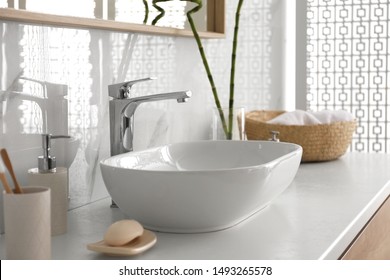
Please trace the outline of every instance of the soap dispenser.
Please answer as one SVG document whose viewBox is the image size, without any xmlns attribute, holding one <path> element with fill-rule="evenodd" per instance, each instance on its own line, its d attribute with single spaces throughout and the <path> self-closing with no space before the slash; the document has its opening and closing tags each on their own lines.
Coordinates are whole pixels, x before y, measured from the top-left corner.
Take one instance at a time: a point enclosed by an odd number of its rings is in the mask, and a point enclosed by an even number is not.
<svg viewBox="0 0 390 280">
<path fill-rule="evenodd" d="M 28 170 L 28 183 L 32 186 L 43 186 L 51 189 L 51 235 L 59 235 L 65 233 L 67 229 L 68 193 L 68 170 L 64 167 L 56 167 L 56 161 L 55 157 L 50 155 L 51 143 L 51 139 L 64 138 L 70 138 L 70 136 L 45 134 L 42 134 L 42 143 L 43 155 L 38 157 L 38 168 L 33 168 Z"/>
</svg>

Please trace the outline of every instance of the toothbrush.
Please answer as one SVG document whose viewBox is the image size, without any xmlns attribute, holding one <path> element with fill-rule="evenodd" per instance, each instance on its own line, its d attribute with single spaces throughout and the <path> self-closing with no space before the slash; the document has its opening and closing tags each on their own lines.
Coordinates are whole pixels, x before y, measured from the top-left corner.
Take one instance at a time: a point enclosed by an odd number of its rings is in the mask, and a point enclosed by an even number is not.
<svg viewBox="0 0 390 280">
<path fill-rule="evenodd" d="M 12 179 L 14 183 L 15 189 L 15 193 L 23 193 L 23 192 L 20 186 L 17 181 L 15 174 L 13 170 L 12 164 L 10 160 L 6 149 L 1 149 L 0 153 L 4 163 L 8 170 L 11 175 Z"/>
<path fill-rule="evenodd" d="M 5 169 L 2 161 L 0 161 L 0 179 L 2 183 L 6 193 L 10 194 L 13 193 L 13 192 L 8 183 L 5 175 Z"/>
</svg>

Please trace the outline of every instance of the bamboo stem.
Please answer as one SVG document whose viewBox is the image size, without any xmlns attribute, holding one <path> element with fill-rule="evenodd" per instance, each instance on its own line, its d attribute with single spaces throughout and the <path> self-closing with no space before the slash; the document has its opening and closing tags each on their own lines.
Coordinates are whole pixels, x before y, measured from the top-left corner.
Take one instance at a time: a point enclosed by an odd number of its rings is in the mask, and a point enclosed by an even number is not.
<svg viewBox="0 0 390 280">
<path fill-rule="evenodd" d="M 232 134 L 233 124 L 233 118 L 234 98 L 234 93 L 235 83 L 234 85 L 235 77 L 235 71 L 236 57 L 238 38 L 239 27 L 240 15 L 241 10 L 244 0 L 239 0 L 236 11 L 235 20 L 234 34 L 233 41 L 232 50 L 231 65 L 230 84 L 229 105 L 229 127 L 228 131 Z"/>
<path fill-rule="evenodd" d="M 143 0 L 143 2 L 145 9 L 145 14 L 143 22 L 143 24 L 147 24 L 149 12 L 149 6 L 147 0 Z"/>
<path fill-rule="evenodd" d="M 197 31 L 196 26 L 192 17 L 192 13 L 193 14 L 199 11 L 202 7 L 202 0 L 181 0 L 191 2 L 197 4 L 194 8 L 187 12 L 187 16 L 188 20 L 199 50 L 203 64 L 205 68 L 207 75 L 212 91 L 216 107 L 218 109 L 224 132 L 228 138 L 229 131 L 224 114 L 223 113 L 221 104 L 218 95 L 217 89 L 215 85 L 214 81 L 203 46 L 199 35 Z"/>
<path fill-rule="evenodd" d="M 159 16 L 158 14 L 154 20 L 153 20 L 151 24 L 154 25 L 156 25 L 159 20 L 165 15 L 165 10 L 158 5 L 156 4 L 159 2 L 167 2 L 171 0 L 153 0 L 152 5 L 153 3 L 153 7 L 154 7 L 160 12 Z"/>
</svg>

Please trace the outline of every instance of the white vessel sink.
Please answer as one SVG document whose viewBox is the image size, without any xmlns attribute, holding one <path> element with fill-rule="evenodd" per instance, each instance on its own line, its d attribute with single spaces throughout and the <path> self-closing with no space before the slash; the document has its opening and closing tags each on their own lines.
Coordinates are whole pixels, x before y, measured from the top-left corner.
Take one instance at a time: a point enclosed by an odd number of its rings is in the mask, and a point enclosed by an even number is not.
<svg viewBox="0 0 390 280">
<path fill-rule="evenodd" d="M 132 152 L 119 155 L 103 160 L 100 164 L 104 181 L 109 193 L 118 206 L 129 218 L 136 219 L 147 228 L 158 231 L 185 233 L 205 232 L 219 230 L 231 227 L 249 217 L 266 206 L 289 186 L 295 176 L 301 160 L 302 148 L 296 144 L 264 141 L 199 141 L 201 142 L 178 143 L 137 152 Z"/>
</svg>

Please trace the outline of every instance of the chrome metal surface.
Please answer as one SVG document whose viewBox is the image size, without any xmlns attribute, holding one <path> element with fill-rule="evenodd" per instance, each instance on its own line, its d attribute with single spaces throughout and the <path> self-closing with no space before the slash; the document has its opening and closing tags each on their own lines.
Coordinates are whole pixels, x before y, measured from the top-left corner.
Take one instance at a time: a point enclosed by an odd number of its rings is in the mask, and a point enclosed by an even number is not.
<svg viewBox="0 0 390 280">
<path fill-rule="evenodd" d="M 56 167 L 56 159 L 55 157 L 50 155 L 51 145 L 51 139 L 66 138 L 71 138 L 70 136 L 66 135 L 60 135 L 42 134 L 42 143 L 43 155 L 38 157 L 38 168 L 39 172 L 45 173 L 54 171 Z"/>
<path fill-rule="evenodd" d="M 132 86 L 138 83 L 153 80 L 157 79 L 153 77 L 148 77 L 146 78 L 130 81 L 109 85 L 108 88 L 109 92 L 109 96 L 110 96 L 117 99 L 123 99 L 128 98 L 131 94 L 131 92 Z"/>
<path fill-rule="evenodd" d="M 141 103 L 158 101 L 163 100 L 176 99 L 178 103 L 186 102 L 192 95 L 191 91 L 181 91 L 135 97 L 136 98 L 130 98 L 131 90 L 132 86 L 137 83 L 152 80 L 155 78 L 146 78 L 137 80 L 120 83 L 108 86 L 109 94 L 113 99 L 109 101 L 110 121 L 110 135 L 111 155 L 115 155 L 131 151 L 133 150 L 134 122 L 134 114 L 137 108 Z"/>
<path fill-rule="evenodd" d="M 279 142 L 280 141 L 279 136 L 280 132 L 278 131 L 273 131 L 269 132 L 271 133 L 271 139 L 270 137 L 269 141 Z"/>
</svg>

